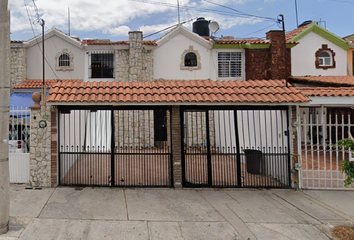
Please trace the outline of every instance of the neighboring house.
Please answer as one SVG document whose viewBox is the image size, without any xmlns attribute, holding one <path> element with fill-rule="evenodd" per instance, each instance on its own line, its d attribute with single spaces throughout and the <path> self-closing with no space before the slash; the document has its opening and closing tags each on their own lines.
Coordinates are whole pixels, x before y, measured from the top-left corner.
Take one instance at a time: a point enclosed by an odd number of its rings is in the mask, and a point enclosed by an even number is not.
<svg viewBox="0 0 354 240">
<path fill-rule="evenodd" d="M 297 46 L 291 49 L 292 76 L 343 76 L 347 75 L 347 52 L 349 48 L 349 44 L 339 37 L 318 25 L 316 22 L 305 22 L 298 28 L 286 34 L 287 41 L 295 41 L 299 43 Z"/>
<path fill-rule="evenodd" d="M 353 76 L 354 74 L 354 34 L 350 35 L 342 38 L 345 40 L 350 44 L 350 49 L 348 51 L 347 57 L 348 71 L 348 75 Z"/>
<path fill-rule="evenodd" d="M 296 29 L 286 34 L 286 39 L 299 42 L 296 47 L 292 48 L 292 75 L 289 80 L 300 92 L 311 99 L 310 105 L 297 108 L 298 122 L 299 126 L 298 131 L 298 148 L 301 161 L 300 184 L 301 188 L 324 189 L 333 189 L 344 188 L 343 181 L 345 177 L 340 171 L 341 167 L 340 160 L 349 159 L 349 152 L 341 148 L 336 145 L 338 141 L 349 136 L 348 132 L 354 132 L 354 112 L 352 108 L 354 78 L 351 73 L 352 69 L 349 64 L 353 63 L 349 56 L 351 52 L 349 43 L 325 29 L 321 27 L 315 22 L 305 22 Z"/>
</svg>

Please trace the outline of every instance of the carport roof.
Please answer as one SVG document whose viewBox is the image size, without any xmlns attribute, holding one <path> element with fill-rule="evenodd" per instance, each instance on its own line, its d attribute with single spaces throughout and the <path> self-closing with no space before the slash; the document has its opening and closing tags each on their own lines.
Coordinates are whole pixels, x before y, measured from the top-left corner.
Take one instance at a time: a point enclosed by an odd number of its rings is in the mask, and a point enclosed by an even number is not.
<svg viewBox="0 0 354 240">
<path fill-rule="evenodd" d="M 91 104 L 95 103 L 96 105 L 133 104 L 215 104 L 235 103 L 252 104 L 281 104 L 304 103 L 311 100 L 302 94 L 284 80 L 260 80 L 238 81 L 189 80 L 157 80 L 150 82 L 71 82 L 67 81 L 59 82 L 52 86 L 46 101 L 53 105 L 64 105 Z"/>
</svg>

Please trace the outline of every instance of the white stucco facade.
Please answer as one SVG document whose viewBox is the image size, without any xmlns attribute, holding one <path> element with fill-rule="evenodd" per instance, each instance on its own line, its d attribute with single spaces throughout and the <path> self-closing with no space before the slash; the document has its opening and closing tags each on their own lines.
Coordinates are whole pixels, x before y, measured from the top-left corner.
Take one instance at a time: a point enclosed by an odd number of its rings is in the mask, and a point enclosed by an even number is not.
<svg viewBox="0 0 354 240">
<path fill-rule="evenodd" d="M 221 80 L 244 80 L 245 76 L 245 58 L 244 49 L 212 49 L 213 45 L 211 41 L 205 39 L 185 28 L 181 26 L 165 36 L 161 39 L 157 41 L 157 47 L 154 51 L 154 79 L 165 79 L 188 80 L 204 79 Z M 241 77 L 232 77 L 218 78 L 218 52 L 241 52 L 242 58 L 241 69 L 242 67 Z M 198 59 L 198 67 L 193 68 L 184 67 L 184 57 L 186 52 L 192 52 L 196 54 Z"/>
<path fill-rule="evenodd" d="M 340 76 L 340 75 L 344 76 L 348 73 L 346 68 L 347 64 L 347 51 L 337 45 L 317 34 L 313 32 L 310 32 L 298 41 L 299 43 L 298 45 L 291 49 L 292 63 L 292 76 L 304 76 L 308 75 L 313 76 Z M 320 68 L 316 68 L 315 61 L 315 52 L 321 49 L 323 44 L 327 44 L 328 47 L 336 53 L 334 59 L 336 63 L 335 68 L 324 69 Z"/>
<path fill-rule="evenodd" d="M 45 34 L 45 55 L 46 59 L 45 70 L 45 79 L 84 79 L 84 62 L 85 52 L 82 47 L 80 42 L 62 33 L 55 29 L 51 29 L 48 33 Z M 27 79 L 42 79 L 42 43 L 41 36 L 40 36 L 32 40 L 27 43 Z M 69 53 L 72 59 L 70 66 L 71 69 L 62 69 L 58 68 L 58 56 L 62 53 Z"/>
</svg>

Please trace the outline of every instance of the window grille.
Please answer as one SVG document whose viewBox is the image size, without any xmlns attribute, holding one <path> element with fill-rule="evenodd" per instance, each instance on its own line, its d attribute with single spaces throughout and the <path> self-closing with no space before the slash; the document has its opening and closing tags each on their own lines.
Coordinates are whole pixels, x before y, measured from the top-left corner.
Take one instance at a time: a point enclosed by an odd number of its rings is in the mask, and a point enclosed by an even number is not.
<svg viewBox="0 0 354 240">
<path fill-rule="evenodd" d="M 63 53 L 65 54 L 61 54 L 59 57 L 59 67 L 69 67 L 70 65 L 70 58 L 69 54 Z"/>
<path fill-rule="evenodd" d="M 184 66 L 189 67 L 193 67 L 197 66 L 197 57 L 195 53 L 190 52 L 186 54 L 185 57 L 185 62 Z"/>
<path fill-rule="evenodd" d="M 114 59 L 114 55 L 111 53 L 100 53 L 98 54 L 91 54 L 91 78 L 113 78 L 114 66 L 113 68 Z"/>
<path fill-rule="evenodd" d="M 218 53 L 218 77 L 241 77 L 241 71 L 242 67 L 241 66 L 241 62 L 242 56 L 240 52 L 222 52 Z"/>
</svg>

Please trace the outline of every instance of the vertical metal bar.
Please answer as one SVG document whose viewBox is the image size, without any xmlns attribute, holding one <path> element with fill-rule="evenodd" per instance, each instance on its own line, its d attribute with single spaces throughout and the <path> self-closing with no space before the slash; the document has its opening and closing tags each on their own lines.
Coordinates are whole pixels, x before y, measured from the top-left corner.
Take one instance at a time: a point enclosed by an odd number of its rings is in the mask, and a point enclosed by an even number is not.
<svg viewBox="0 0 354 240">
<path fill-rule="evenodd" d="M 111 115 L 111 150 L 111 187 L 114 187 L 115 185 L 115 150 L 114 152 L 115 146 L 115 121 L 114 110 L 112 110 L 110 111 Z"/>
<path fill-rule="evenodd" d="M 205 112 L 206 116 L 206 125 L 207 143 L 207 156 L 208 174 L 208 186 L 212 186 L 212 177 L 211 160 L 210 142 L 210 136 L 209 115 L 209 111 L 206 110 Z"/>
<path fill-rule="evenodd" d="M 242 187 L 241 182 L 241 158 L 240 149 L 239 136 L 238 121 L 237 110 L 233 110 L 234 114 L 235 133 L 236 145 L 236 150 L 237 168 L 237 181 L 238 187 Z"/>
<path fill-rule="evenodd" d="M 185 133 L 184 128 L 184 124 L 186 124 L 186 127 L 189 127 L 188 126 L 187 122 L 188 122 L 188 118 L 187 116 L 187 121 L 185 119 L 186 119 L 185 116 L 186 113 L 184 108 L 182 107 L 180 107 L 179 115 L 180 117 L 180 130 L 181 140 L 180 144 L 181 144 L 182 168 L 182 185 L 185 186 L 186 184 L 186 179 L 185 181 L 186 176 L 185 171 L 186 173 L 186 166 L 185 162 L 186 160 L 187 142 L 187 138 L 186 141 L 186 146 L 184 143 Z M 171 149 L 173 149 L 173 145 L 172 136 L 173 138 L 172 131 L 172 127 L 173 129 L 172 122 L 172 110 L 170 116 L 171 125 L 170 123 L 171 142 Z M 171 162 L 172 166 L 171 171 L 171 180 L 173 184 L 173 168 L 174 166 L 172 160 Z M 171 151 L 172 153 L 174 152 L 172 151 Z M 185 121 L 186 121 L 186 123 L 184 122 Z"/>
<path fill-rule="evenodd" d="M 287 150 L 288 162 L 287 166 L 288 170 L 288 186 L 291 187 L 291 171 L 290 167 L 291 163 L 290 146 L 290 138 L 289 124 L 289 109 L 286 109 L 286 116 L 288 116 L 286 119 L 287 119 L 286 123 L 287 139 L 287 146 L 288 146 Z"/>
<path fill-rule="evenodd" d="M 57 111 L 58 115 L 57 118 L 58 128 L 57 132 L 58 136 L 58 141 L 57 145 L 58 151 L 58 184 L 61 185 L 62 183 L 61 178 L 61 174 L 62 154 L 62 150 L 60 145 L 61 143 L 61 124 L 62 124 L 60 120 L 61 118 L 61 112 L 59 108 Z"/>
</svg>

